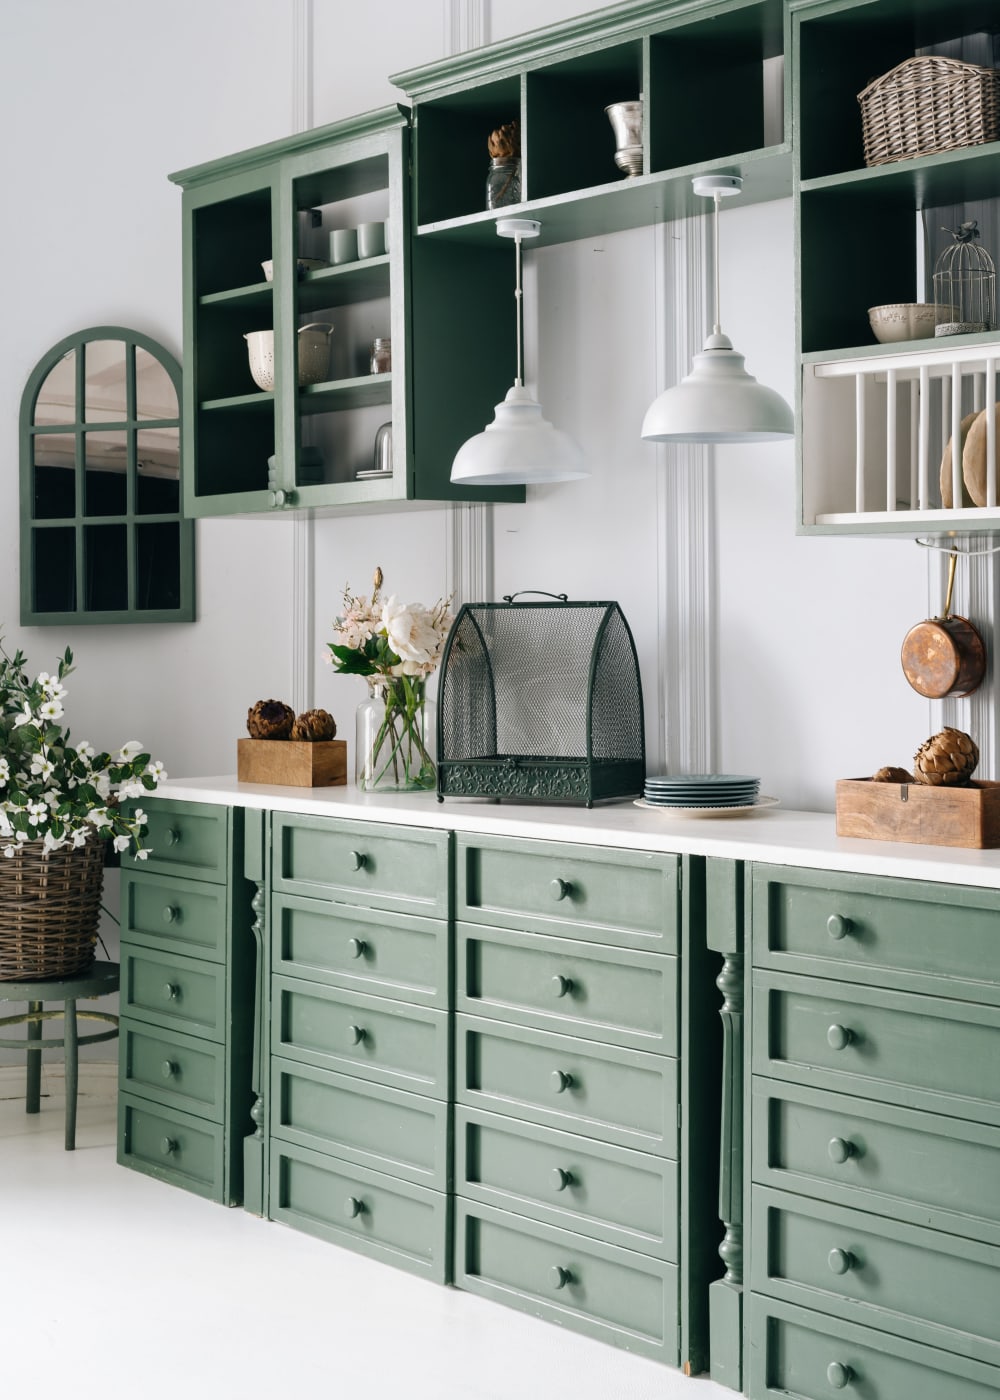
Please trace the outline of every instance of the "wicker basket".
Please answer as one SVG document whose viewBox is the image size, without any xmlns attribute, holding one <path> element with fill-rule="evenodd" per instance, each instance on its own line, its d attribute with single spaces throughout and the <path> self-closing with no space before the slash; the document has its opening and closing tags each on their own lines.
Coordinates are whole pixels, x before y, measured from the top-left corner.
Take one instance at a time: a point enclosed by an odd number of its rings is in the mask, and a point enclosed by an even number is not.
<svg viewBox="0 0 1000 1400">
<path fill-rule="evenodd" d="M 0 982 L 66 977 L 87 969 L 94 959 L 101 905 L 106 843 L 95 836 L 78 849 L 63 849 L 46 853 L 42 840 L 29 842 L 18 848 L 12 858 L 0 857 Z"/>
<path fill-rule="evenodd" d="M 994 141 L 1000 134 L 1000 71 L 938 56 L 911 57 L 869 84 L 858 96 L 862 113 L 865 163 L 868 167 L 948 150 Z"/>
</svg>

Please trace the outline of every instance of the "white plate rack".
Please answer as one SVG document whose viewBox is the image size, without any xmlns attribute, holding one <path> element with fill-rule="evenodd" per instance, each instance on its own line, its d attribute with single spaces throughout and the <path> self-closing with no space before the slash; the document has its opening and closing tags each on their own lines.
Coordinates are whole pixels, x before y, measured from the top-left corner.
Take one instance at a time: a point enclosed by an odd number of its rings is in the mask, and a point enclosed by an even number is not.
<svg viewBox="0 0 1000 1400">
<path fill-rule="evenodd" d="M 989 341 L 943 338 L 927 343 L 927 348 L 878 351 L 830 360 L 814 354 L 804 359 L 802 385 L 802 524 L 823 528 L 880 527 L 923 534 L 929 529 L 1000 530 L 996 433 L 997 371 L 1000 366 L 1000 340 L 990 337 Z M 987 497 L 985 505 L 943 509 L 940 485 L 941 462 L 949 439 L 959 440 L 960 423 L 967 414 L 987 409 Z M 952 501 L 962 500 L 962 466 L 960 454 L 954 453 L 951 468 Z"/>
</svg>

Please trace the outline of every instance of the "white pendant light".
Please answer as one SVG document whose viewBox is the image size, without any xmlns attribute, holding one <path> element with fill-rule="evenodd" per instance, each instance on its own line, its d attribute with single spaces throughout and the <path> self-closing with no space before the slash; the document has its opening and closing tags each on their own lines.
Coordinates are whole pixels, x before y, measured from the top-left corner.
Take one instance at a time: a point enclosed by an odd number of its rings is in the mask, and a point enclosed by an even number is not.
<svg viewBox="0 0 1000 1400">
<path fill-rule="evenodd" d="M 495 411 L 495 418 L 483 431 L 466 441 L 456 454 L 451 471 L 451 482 L 471 485 L 528 484 L 559 482 L 583 478 L 589 474 L 580 449 L 571 438 L 545 419 L 541 407 L 524 386 L 522 380 L 522 321 L 521 244 L 523 238 L 537 237 L 541 223 L 530 219 L 506 218 L 497 221 L 497 234 L 515 240 L 517 331 L 517 374 L 513 385 Z"/>
<path fill-rule="evenodd" d="M 719 198 L 741 192 L 742 177 L 727 175 L 694 177 L 694 192 L 714 199 L 715 286 L 715 318 L 712 332 L 706 339 L 702 352 L 693 356 L 693 369 L 680 383 L 660 393 L 647 410 L 640 435 L 647 441 L 711 443 L 752 443 L 783 439 L 794 434 L 793 410 L 777 392 L 762 385 L 744 369 L 744 357 L 735 350 L 721 327 L 719 280 Z"/>
</svg>

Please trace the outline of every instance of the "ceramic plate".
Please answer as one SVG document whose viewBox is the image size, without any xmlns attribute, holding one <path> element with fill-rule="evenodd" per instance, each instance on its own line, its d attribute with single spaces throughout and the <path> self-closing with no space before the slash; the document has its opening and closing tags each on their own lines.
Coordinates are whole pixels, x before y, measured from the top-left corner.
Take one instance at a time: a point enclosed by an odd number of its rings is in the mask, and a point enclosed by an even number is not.
<svg viewBox="0 0 1000 1400">
<path fill-rule="evenodd" d="M 740 815 L 779 805 L 779 798 L 761 795 L 754 802 L 735 806 L 697 806 L 685 807 L 649 802 L 642 798 L 634 799 L 634 805 L 643 809 L 664 812 L 673 815 L 695 816 Z"/>
</svg>

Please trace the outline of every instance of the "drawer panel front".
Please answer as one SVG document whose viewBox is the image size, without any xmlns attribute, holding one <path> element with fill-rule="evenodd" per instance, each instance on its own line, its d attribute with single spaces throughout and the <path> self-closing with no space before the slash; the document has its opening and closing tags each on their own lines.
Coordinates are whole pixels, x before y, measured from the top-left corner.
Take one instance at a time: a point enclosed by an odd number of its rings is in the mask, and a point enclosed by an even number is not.
<svg viewBox="0 0 1000 1400">
<path fill-rule="evenodd" d="M 157 799 L 152 796 L 139 804 L 146 814 L 148 833 L 143 842 L 149 853 L 141 862 L 128 853 L 121 855 L 122 869 L 133 868 L 151 873 L 173 874 L 219 883 L 226 883 L 229 821 L 229 809 L 224 807 Z"/>
<path fill-rule="evenodd" d="M 224 1194 L 223 1163 L 224 1140 L 222 1125 L 121 1093 L 119 1098 L 118 1141 L 117 1162 L 216 1201 L 222 1201 Z"/>
<path fill-rule="evenodd" d="M 343 1160 L 414 1181 L 441 1191 L 449 1189 L 449 1107 L 445 1102 L 290 1061 L 272 1060 L 271 1133 L 286 1142 L 335 1155 Z"/>
<path fill-rule="evenodd" d="M 562 938 L 461 924 L 457 927 L 457 1009 L 614 1044 L 674 1055 L 678 1052 L 677 959 L 669 956 L 606 948 Z"/>
<path fill-rule="evenodd" d="M 930 1227 L 1000 1246 L 1000 1128 L 759 1079 L 754 1082 L 752 1163 L 754 1181 Z"/>
<path fill-rule="evenodd" d="M 909 989 L 1000 1004 L 1000 964 L 996 958 L 997 931 L 1000 926 L 1000 894 L 993 891 L 915 881 L 755 866 L 753 873 L 753 921 L 754 961 L 759 966 L 836 978 L 848 975 L 868 983 L 876 981 Z"/>
<path fill-rule="evenodd" d="M 463 921 L 555 934 L 619 946 L 674 953 L 679 949 L 679 857 L 667 854 L 456 834 L 456 917 Z"/>
<path fill-rule="evenodd" d="M 123 940 L 173 953 L 181 953 L 219 962 L 225 961 L 227 916 L 227 892 L 225 886 L 125 870 L 122 874 L 122 910 L 121 936 Z"/>
<path fill-rule="evenodd" d="M 1000 1363 L 1000 1250 L 972 1241 L 757 1187 L 752 1192 L 751 1284 L 754 1290 L 831 1312 L 850 1321 L 865 1322 L 916 1341 L 924 1341 L 976 1359 Z"/>
<path fill-rule="evenodd" d="M 223 1041 L 226 1022 L 225 1009 L 225 968 L 216 964 L 180 957 L 172 957 L 143 949 L 122 948 L 121 1008 L 123 1014 L 163 1027 L 176 1029 L 218 1041 Z"/>
<path fill-rule="evenodd" d="M 532 1221 L 524 1221 L 488 1206 L 457 1202 L 455 1286 L 489 1297 L 633 1352 L 676 1365 L 678 1354 L 677 1266 Z"/>
<path fill-rule="evenodd" d="M 446 918 L 448 910 L 449 864 L 449 832 L 430 829 L 295 815 L 277 812 L 272 815 L 272 886 L 277 893 L 309 895 L 327 894 L 343 902 Z"/>
<path fill-rule="evenodd" d="M 276 895 L 272 901 L 272 967 L 274 971 L 391 998 L 446 1008 L 448 1003 L 448 927 L 446 921 L 410 915 L 368 911 L 314 899 Z"/>
<path fill-rule="evenodd" d="M 141 1023 L 122 1020 L 120 1031 L 120 1081 L 123 1089 L 162 1104 L 223 1122 L 225 1102 L 225 1054 L 223 1046 L 214 1042 L 173 1032 L 159 1032 Z"/>
<path fill-rule="evenodd" d="M 456 1018 L 457 1053 L 456 1057 L 457 1101 L 470 1107 L 497 1112 L 674 1159 L 677 1154 L 677 1062 L 671 1058 L 613 1047 L 602 1047 L 565 1036 L 519 1028 L 459 1014 Z"/>
<path fill-rule="evenodd" d="M 272 1051 L 296 1060 L 443 1099 L 449 1097 L 447 1013 L 381 998 L 371 997 L 284 977 L 272 978 Z"/>
<path fill-rule="evenodd" d="M 891 1102 L 1000 1124 L 1000 1009 L 808 978 L 754 972 L 753 1054 L 755 1071 L 779 1078 L 807 1079 L 809 1083 L 847 1093 L 887 1098 Z"/>
<path fill-rule="evenodd" d="M 751 1400 L 829 1400 L 838 1391 L 857 1400 L 995 1400 L 1000 1388 L 999 1369 L 808 1310 L 752 1295 L 749 1301 L 749 1328 L 757 1343 L 748 1349 L 749 1393 Z"/>
<path fill-rule="evenodd" d="M 271 1218 L 326 1240 L 442 1283 L 450 1281 L 449 1196 L 272 1138 L 271 1155 Z"/>
<path fill-rule="evenodd" d="M 455 1126 L 456 1156 L 456 1189 L 461 1196 L 676 1263 L 678 1256 L 678 1166 L 670 1160 L 584 1139 L 579 1136 L 490 1114 L 457 1108 Z"/>
</svg>

